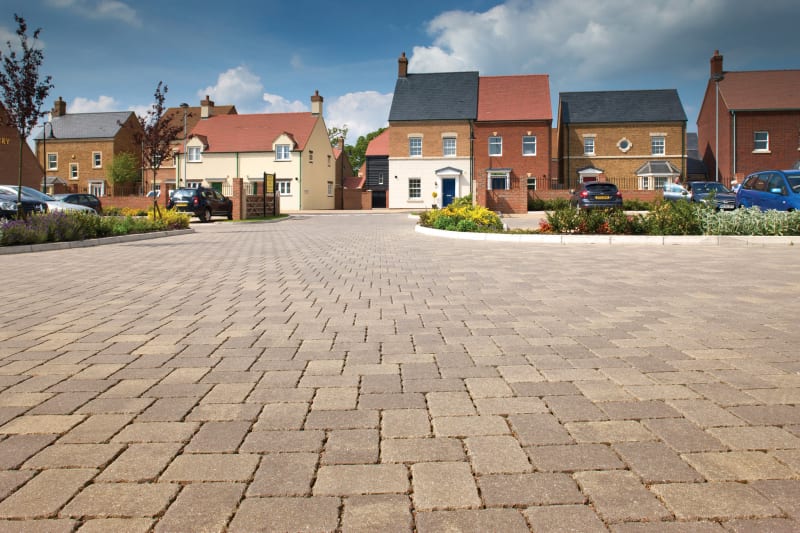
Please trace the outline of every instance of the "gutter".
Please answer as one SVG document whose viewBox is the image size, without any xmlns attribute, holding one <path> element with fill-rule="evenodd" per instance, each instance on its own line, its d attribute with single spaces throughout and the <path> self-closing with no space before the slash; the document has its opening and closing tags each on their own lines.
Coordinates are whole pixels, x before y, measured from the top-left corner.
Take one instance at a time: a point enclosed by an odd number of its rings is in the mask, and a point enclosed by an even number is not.
<svg viewBox="0 0 800 533">
<path fill-rule="evenodd" d="M 299 172 L 298 179 L 298 210 L 302 210 L 303 193 L 303 189 L 302 185 L 303 181 L 302 176 L 302 170 L 303 164 L 302 152 L 298 152 L 299 161 L 298 172 Z"/>
</svg>

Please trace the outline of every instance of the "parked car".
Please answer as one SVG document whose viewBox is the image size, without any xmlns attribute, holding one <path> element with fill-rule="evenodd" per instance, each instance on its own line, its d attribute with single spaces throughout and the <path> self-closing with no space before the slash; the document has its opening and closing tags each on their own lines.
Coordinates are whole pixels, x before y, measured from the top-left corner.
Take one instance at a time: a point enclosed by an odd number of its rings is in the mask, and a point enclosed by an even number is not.
<svg viewBox="0 0 800 533">
<path fill-rule="evenodd" d="M 586 182 L 581 184 L 577 189 L 571 190 L 570 205 L 581 209 L 602 208 L 622 208 L 623 202 L 622 195 L 615 184 L 607 182 Z"/>
<path fill-rule="evenodd" d="M 168 201 L 167 206 L 168 209 L 176 208 L 179 211 L 188 212 L 199 218 L 201 222 L 209 222 L 212 216 L 225 216 L 230 221 L 233 217 L 233 208 L 232 201 L 214 189 L 201 186 L 197 188 L 180 188 L 173 191 Z"/>
<path fill-rule="evenodd" d="M 89 207 L 72 204 L 61 201 L 36 189 L 26 186 L 22 186 L 22 191 L 23 197 L 27 197 L 31 199 L 46 203 L 49 212 L 83 212 L 96 214 L 95 210 Z M 18 186 L 0 185 L 0 193 L 9 194 L 16 196 L 18 191 Z"/>
<path fill-rule="evenodd" d="M 18 194 L 8 194 L 4 192 L 0 192 L 0 221 L 12 219 L 16 219 L 17 215 L 17 204 Z M 23 210 L 26 215 L 34 214 L 41 214 L 46 213 L 48 208 L 46 203 L 39 201 L 23 195 L 21 201 Z"/>
<path fill-rule="evenodd" d="M 81 205 L 89 207 L 95 210 L 98 214 L 102 214 L 102 204 L 100 199 L 96 195 L 85 193 L 72 193 L 68 194 L 58 194 L 53 196 L 57 199 L 67 203 Z"/>
<path fill-rule="evenodd" d="M 692 196 L 690 191 L 685 187 L 677 183 L 668 183 L 664 186 L 663 193 L 663 197 L 665 200 L 672 201 L 683 199 L 690 201 Z"/>
<path fill-rule="evenodd" d="M 147 192 L 146 197 L 149 198 L 159 198 L 162 191 L 158 190 L 151 190 Z"/>
<path fill-rule="evenodd" d="M 800 209 L 800 170 L 771 170 L 757 172 L 749 175 L 744 179 L 736 194 L 736 207 L 752 207 L 756 206 L 764 210 L 772 210 L 791 211 Z"/>
<path fill-rule="evenodd" d="M 691 196 L 691 202 L 706 203 L 711 195 L 713 194 L 715 201 L 715 208 L 723 210 L 733 210 L 736 206 L 736 195 L 721 183 L 706 181 L 693 181 L 688 183 L 687 188 Z"/>
</svg>

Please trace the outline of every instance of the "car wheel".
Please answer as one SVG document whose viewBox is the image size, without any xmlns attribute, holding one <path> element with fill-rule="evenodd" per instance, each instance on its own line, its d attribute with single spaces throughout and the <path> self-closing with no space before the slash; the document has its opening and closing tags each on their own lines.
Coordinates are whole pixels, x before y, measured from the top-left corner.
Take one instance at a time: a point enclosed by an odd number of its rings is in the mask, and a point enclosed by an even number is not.
<svg viewBox="0 0 800 533">
<path fill-rule="evenodd" d="M 210 209 L 206 207 L 206 209 L 202 211 L 199 217 L 200 221 L 204 223 L 210 222 L 211 220 L 212 214 Z"/>
</svg>

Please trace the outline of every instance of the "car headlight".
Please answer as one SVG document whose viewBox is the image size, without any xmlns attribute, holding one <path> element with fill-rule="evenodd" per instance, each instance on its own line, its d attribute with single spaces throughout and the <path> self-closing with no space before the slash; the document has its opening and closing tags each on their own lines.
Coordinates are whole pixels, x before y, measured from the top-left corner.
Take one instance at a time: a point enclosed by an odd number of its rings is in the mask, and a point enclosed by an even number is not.
<svg viewBox="0 0 800 533">
<path fill-rule="evenodd" d="M 16 202 L 12 201 L 7 201 L 4 200 L 0 201 L 0 209 L 7 211 L 17 211 Z"/>
</svg>

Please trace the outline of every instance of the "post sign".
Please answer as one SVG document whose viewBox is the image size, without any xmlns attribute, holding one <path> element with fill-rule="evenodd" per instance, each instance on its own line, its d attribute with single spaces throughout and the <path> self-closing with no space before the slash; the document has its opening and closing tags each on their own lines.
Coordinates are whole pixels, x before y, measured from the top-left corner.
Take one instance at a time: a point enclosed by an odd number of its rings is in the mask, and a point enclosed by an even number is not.
<svg viewBox="0 0 800 533">
<path fill-rule="evenodd" d="M 264 174 L 265 191 L 271 194 L 275 192 L 275 174 L 265 173 Z"/>
</svg>

